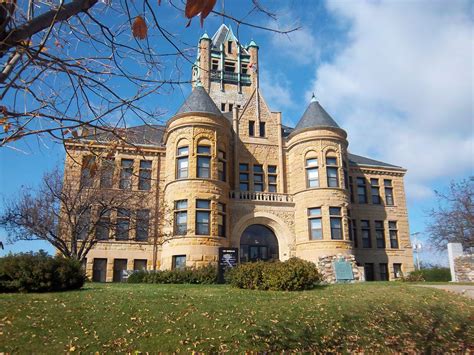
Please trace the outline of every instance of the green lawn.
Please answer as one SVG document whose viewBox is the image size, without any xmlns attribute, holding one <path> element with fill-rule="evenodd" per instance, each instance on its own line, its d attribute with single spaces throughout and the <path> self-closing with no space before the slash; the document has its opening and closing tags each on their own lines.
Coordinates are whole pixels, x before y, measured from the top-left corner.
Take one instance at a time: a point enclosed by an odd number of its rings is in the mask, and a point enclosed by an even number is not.
<svg viewBox="0 0 474 355">
<path fill-rule="evenodd" d="M 474 313 L 474 301 L 438 290 L 397 283 L 366 283 L 351 285 L 336 285 L 303 292 L 271 292 L 239 290 L 224 286 L 123 284 L 87 284 L 82 291 L 40 294 L 0 294 L 0 352 L 41 353 L 55 353 L 65 351 L 98 352 L 125 351 L 189 351 L 284 350 L 331 350 L 348 351 L 361 350 L 378 352 L 412 350 L 433 352 L 450 351 L 461 351 L 474 343 L 473 325 Z"/>
</svg>

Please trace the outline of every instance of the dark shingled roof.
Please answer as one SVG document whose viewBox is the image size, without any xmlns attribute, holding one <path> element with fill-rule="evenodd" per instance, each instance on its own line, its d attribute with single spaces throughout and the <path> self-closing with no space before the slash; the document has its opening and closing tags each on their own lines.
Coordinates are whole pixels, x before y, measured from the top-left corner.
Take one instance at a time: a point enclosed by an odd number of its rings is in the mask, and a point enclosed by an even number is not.
<svg viewBox="0 0 474 355">
<path fill-rule="evenodd" d="M 401 168 L 401 167 L 386 163 L 375 160 L 361 156 L 348 153 L 349 163 L 350 165 L 355 166 L 361 165 L 366 166 L 389 167 L 390 168 Z"/>
<path fill-rule="evenodd" d="M 183 104 L 176 113 L 176 115 L 184 113 L 191 112 L 209 113 L 221 116 L 222 114 L 214 102 L 208 94 L 206 90 L 201 86 L 196 86 L 188 97 Z"/>
<path fill-rule="evenodd" d="M 95 133 L 89 133 L 80 137 L 81 140 L 92 140 L 105 143 L 119 139 L 122 137 L 125 142 L 140 145 L 144 145 L 163 146 L 162 138 L 166 127 L 162 125 L 141 125 L 139 126 L 124 128 L 111 128 L 111 131 L 107 131 L 98 129 Z"/>
<path fill-rule="evenodd" d="M 317 127 L 331 127 L 340 128 L 338 125 L 322 107 L 316 100 L 312 100 L 308 107 L 299 121 L 295 128 L 297 130 L 308 128 Z"/>
</svg>

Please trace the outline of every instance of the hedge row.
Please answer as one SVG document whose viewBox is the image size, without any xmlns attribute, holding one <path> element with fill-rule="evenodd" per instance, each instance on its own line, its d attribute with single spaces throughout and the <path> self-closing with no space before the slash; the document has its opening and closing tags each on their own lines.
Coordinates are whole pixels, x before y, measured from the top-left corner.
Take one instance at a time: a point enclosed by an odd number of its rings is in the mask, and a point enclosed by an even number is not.
<svg viewBox="0 0 474 355">
<path fill-rule="evenodd" d="M 78 261 L 64 258 L 58 256 L 52 257 L 42 250 L 36 253 L 28 253 L 10 254 L 4 257 L 0 258 L 0 292 L 43 292 L 58 291 L 78 289 L 82 287 L 86 279 L 85 273 Z"/>
<path fill-rule="evenodd" d="M 216 284 L 218 278 L 217 267 L 213 265 L 209 265 L 198 268 L 189 268 L 169 270 L 159 271 L 136 271 L 128 277 L 128 283 L 147 283 L 170 284 Z"/>
<path fill-rule="evenodd" d="M 246 289 L 269 290 L 294 291 L 312 289 L 321 281 L 321 277 L 315 264 L 311 262 L 296 258 L 292 258 L 284 262 L 277 261 L 273 262 L 260 262 L 242 264 L 235 268 L 230 270 L 226 275 L 226 280 L 235 287 Z"/>
</svg>

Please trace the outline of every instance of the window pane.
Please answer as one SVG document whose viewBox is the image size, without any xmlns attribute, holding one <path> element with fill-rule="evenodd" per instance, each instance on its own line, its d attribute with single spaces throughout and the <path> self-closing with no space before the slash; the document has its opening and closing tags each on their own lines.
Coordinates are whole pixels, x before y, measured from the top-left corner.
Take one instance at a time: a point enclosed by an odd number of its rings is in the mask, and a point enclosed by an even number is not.
<svg viewBox="0 0 474 355">
<path fill-rule="evenodd" d="M 254 181 L 258 183 L 258 182 L 262 182 L 263 180 L 263 175 L 254 175 Z"/>
<path fill-rule="evenodd" d="M 200 156 L 199 158 L 198 156 L 198 171 L 197 176 L 203 178 L 209 178 L 210 176 L 210 157 L 204 157 Z"/>
<path fill-rule="evenodd" d="M 276 173 L 277 171 L 277 167 L 272 165 L 269 165 L 268 168 L 268 173 Z"/>
<path fill-rule="evenodd" d="M 310 219 L 311 239 L 322 239 L 322 230 L 321 219 L 319 218 L 312 218 L 314 219 Z"/>
<path fill-rule="evenodd" d="M 310 169 L 306 170 L 308 171 L 308 177 L 311 181 L 312 180 L 318 179 L 318 169 L 316 169 L 312 168 L 314 169 Z"/>
<path fill-rule="evenodd" d="M 306 166 L 309 167 L 318 166 L 318 159 L 316 158 L 310 158 L 312 159 L 307 159 L 306 162 Z"/>
<path fill-rule="evenodd" d="M 334 239 L 339 240 L 343 239 L 342 236 L 342 225 L 341 218 L 333 217 L 331 219 L 330 217 L 331 229 L 331 238 Z"/>
<path fill-rule="evenodd" d="M 393 186 L 392 185 L 392 181 L 390 180 L 384 180 L 384 186 L 389 187 Z"/>
<path fill-rule="evenodd" d="M 204 200 L 198 199 L 200 200 L 196 200 L 196 208 L 205 209 L 210 209 L 210 201 L 208 200 Z"/>
<path fill-rule="evenodd" d="M 246 183 L 240 183 L 240 191 L 248 191 L 248 184 Z"/>
<path fill-rule="evenodd" d="M 329 209 L 330 215 L 340 216 L 341 214 L 341 208 L 339 207 L 330 207 Z"/>
<path fill-rule="evenodd" d="M 268 182 L 271 183 L 276 183 L 277 181 L 277 177 L 274 175 L 269 175 L 268 178 Z"/>
<path fill-rule="evenodd" d="M 254 191 L 258 192 L 262 192 L 263 190 L 263 184 L 257 183 L 259 184 L 254 184 Z"/>
<path fill-rule="evenodd" d="M 310 208 L 308 211 L 309 216 L 320 216 L 321 214 L 321 208 Z"/>
<path fill-rule="evenodd" d="M 201 145 L 197 147 L 197 153 L 200 154 L 209 154 L 210 156 L 211 151 L 211 147 L 209 146 L 201 146 Z"/>
<path fill-rule="evenodd" d="M 218 204 L 218 211 L 221 212 L 225 212 L 226 208 L 225 210 L 225 204 L 219 203 Z"/>
<path fill-rule="evenodd" d="M 209 228 L 210 212 L 204 211 L 197 211 L 196 214 L 196 233 L 200 235 L 209 235 Z"/>
<path fill-rule="evenodd" d="M 239 164 L 239 171 L 248 171 L 248 164 Z"/>
<path fill-rule="evenodd" d="M 188 176 L 188 158 L 186 157 L 182 158 L 178 158 L 178 165 L 177 178 L 187 178 Z"/>
<path fill-rule="evenodd" d="M 240 173 L 239 176 L 240 181 L 248 181 L 249 179 L 249 175 L 245 173 Z"/>
<path fill-rule="evenodd" d="M 186 147 L 179 147 L 178 150 L 178 156 L 187 155 L 188 155 L 189 151 L 188 146 L 184 146 Z"/>
<path fill-rule="evenodd" d="M 186 209 L 187 207 L 187 200 L 177 200 L 179 201 L 175 201 L 175 208 L 178 209 Z"/>
<path fill-rule="evenodd" d="M 326 160 L 326 164 L 329 165 L 337 165 L 337 158 L 329 157 L 327 157 Z"/>
<path fill-rule="evenodd" d="M 389 228 L 392 229 L 396 229 L 397 227 L 397 222 L 395 221 L 389 221 Z"/>
<path fill-rule="evenodd" d="M 186 256 L 184 255 L 180 256 L 173 256 L 173 265 L 172 265 L 174 269 L 184 269 L 186 266 Z"/>
<path fill-rule="evenodd" d="M 261 165 L 254 165 L 253 167 L 253 171 L 257 173 L 259 173 L 263 172 L 263 166 Z"/>
<path fill-rule="evenodd" d="M 269 185 L 269 192 L 277 192 L 277 186 L 275 185 Z"/>
</svg>

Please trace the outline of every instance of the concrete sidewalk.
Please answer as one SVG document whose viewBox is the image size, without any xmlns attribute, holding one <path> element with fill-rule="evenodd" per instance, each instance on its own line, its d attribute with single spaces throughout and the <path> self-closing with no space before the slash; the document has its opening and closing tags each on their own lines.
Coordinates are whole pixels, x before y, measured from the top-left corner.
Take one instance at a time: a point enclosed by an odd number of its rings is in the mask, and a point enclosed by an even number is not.
<svg viewBox="0 0 474 355">
<path fill-rule="evenodd" d="M 474 300 L 474 285 L 465 285 L 448 284 L 444 285 L 415 285 L 421 287 L 435 288 L 450 292 L 456 293 L 470 298 Z"/>
</svg>

